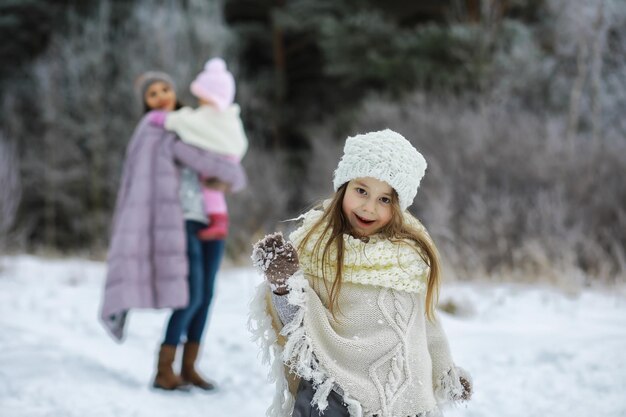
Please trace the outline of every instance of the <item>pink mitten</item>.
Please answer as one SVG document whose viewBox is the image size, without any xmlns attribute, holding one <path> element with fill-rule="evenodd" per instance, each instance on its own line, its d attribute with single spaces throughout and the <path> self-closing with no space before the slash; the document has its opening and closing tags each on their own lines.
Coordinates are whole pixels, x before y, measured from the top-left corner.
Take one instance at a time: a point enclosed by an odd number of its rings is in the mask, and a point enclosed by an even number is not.
<svg viewBox="0 0 626 417">
<path fill-rule="evenodd" d="M 164 127 L 166 116 L 167 118 L 167 112 L 166 112 L 162 110 L 153 110 L 148 113 L 148 119 L 149 123 L 155 126 L 160 127 Z"/>
</svg>

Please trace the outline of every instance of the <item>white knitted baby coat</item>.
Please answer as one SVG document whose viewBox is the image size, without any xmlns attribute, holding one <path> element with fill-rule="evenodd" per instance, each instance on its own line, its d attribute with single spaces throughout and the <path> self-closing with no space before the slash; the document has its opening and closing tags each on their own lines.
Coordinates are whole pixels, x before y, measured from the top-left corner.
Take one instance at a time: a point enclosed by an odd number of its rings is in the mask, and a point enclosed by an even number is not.
<svg viewBox="0 0 626 417">
<path fill-rule="evenodd" d="M 238 160 L 242 159 L 248 148 L 248 142 L 240 116 L 240 109 L 238 105 L 234 104 L 222 111 L 216 109 L 211 106 L 203 105 L 195 109 L 187 107 L 168 113 L 165 122 L 165 128 L 176 133 L 182 141 L 188 144 L 223 155 L 233 156 Z"/>
</svg>

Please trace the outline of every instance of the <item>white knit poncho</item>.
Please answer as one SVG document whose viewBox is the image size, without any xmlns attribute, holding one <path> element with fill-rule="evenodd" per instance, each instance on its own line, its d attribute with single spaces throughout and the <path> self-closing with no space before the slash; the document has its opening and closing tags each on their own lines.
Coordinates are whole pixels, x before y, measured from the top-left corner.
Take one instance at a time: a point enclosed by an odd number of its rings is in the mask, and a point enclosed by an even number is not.
<svg viewBox="0 0 626 417">
<path fill-rule="evenodd" d="M 453 363 L 446 338 L 438 320 L 432 323 L 425 317 L 425 296 L 428 267 L 416 251 L 407 244 L 398 244 L 373 236 L 366 242 L 344 235 L 345 248 L 343 282 L 338 301 L 339 309 L 335 320 L 328 309 L 329 299 L 317 263 L 311 259 L 311 250 L 319 235 L 312 236 L 304 250 L 298 253 L 301 269 L 289 279 L 288 303 L 299 307 L 294 319 L 276 332 L 281 325 L 269 301 L 267 283 L 262 283 L 252 304 L 250 327 L 263 348 L 264 359 L 272 363 L 272 379 L 276 380 L 277 390 L 274 402 L 266 414 L 271 417 L 292 416 L 294 385 L 289 386 L 286 380 L 295 375 L 311 381 L 317 391 L 312 403 L 322 411 L 326 408 L 328 395 L 332 388 L 342 394 L 352 417 L 422 417 L 441 416 L 439 406 L 444 403 L 458 401 L 463 393 L 458 376 L 470 377 Z M 289 237 L 296 247 L 321 215 L 320 211 L 312 210 L 304 215 L 304 224 Z M 423 228 L 416 219 L 406 214 L 406 221 Z"/>
</svg>

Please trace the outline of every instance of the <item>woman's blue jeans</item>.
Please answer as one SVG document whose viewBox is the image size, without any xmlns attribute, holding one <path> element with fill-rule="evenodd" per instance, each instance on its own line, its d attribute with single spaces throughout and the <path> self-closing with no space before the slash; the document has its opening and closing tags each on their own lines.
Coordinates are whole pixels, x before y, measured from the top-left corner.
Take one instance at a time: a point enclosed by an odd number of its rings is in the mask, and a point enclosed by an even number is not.
<svg viewBox="0 0 626 417">
<path fill-rule="evenodd" d="M 196 221 L 188 220 L 184 222 L 186 227 L 187 252 L 189 267 L 189 302 L 187 307 L 174 311 L 170 317 L 165 336 L 164 344 L 177 345 L 181 342 L 181 337 L 186 334 L 186 342 L 200 342 L 207 321 L 209 309 L 213 296 L 215 278 L 224 253 L 225 240 L 203 241 L 198 239 L 197 232 L 207 225 Z"/>
</svg>

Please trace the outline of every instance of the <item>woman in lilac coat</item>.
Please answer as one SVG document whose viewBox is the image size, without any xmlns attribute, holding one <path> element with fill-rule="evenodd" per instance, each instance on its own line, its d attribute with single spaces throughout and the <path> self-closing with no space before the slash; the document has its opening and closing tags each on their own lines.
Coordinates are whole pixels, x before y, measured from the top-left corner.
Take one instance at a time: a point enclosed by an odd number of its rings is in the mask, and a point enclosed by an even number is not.
<svg viewBox="0 0 626 417">
<path fill-rule="evenodd" d="M 214 385 L 200 376 L 194 369 L 213 291 L 213 284 L 224 248 L 209 248 L 210 242 L 200 242 L 196 236 L 197 229 L 207 225 L 203 213 L 198 174 L 211 179 L 212 183 L 235 192 L 242 189 L 246 182 L 245 174 L 241 166 L 212 153 L 183 143 L 173 134 L 151 124 L 145 115 L 137 127 L 127 148 L 122 177 L 115 209 L 107 261 L 107 273 L 101 315 L 105 327 L 116 340 L 122 341 L 128 311 L 132 308 L 174 308 L 159 352 L 154 387 L 170 390 L 188 388 L 190 384 L 206 389 L 212 389 Z M 179 107 L 172 80 L 166 73 L 148 72 L 139 78 L 136 86 L 147 113 L 151 110 L 172 110 Z M 181 374 L 175 373 L 173 366 L 177 347 L 184 335 L 185 341 Z"/>
</svg>

